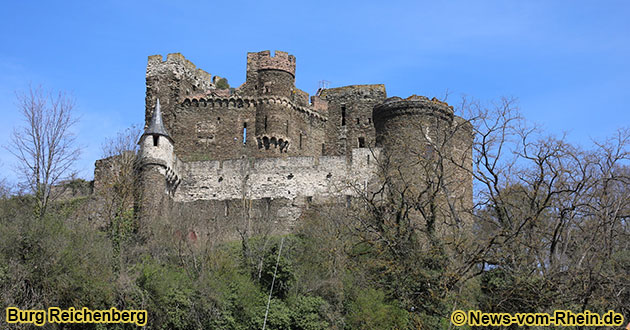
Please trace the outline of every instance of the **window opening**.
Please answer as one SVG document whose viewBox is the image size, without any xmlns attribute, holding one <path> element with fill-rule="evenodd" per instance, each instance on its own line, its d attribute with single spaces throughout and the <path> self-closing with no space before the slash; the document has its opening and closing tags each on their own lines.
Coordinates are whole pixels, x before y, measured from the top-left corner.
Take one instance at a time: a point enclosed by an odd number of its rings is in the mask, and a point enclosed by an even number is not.
<svg viewBox="0 0 630 330">
<path fill-rule="evenodd" d="M 242 140 L 243 144 L 246 144 L 247 134 L 247 123 L 245 123 L 247 122 L 243 123 L 243 137 L 242 135 L 243 139 Z"/>
</svg>

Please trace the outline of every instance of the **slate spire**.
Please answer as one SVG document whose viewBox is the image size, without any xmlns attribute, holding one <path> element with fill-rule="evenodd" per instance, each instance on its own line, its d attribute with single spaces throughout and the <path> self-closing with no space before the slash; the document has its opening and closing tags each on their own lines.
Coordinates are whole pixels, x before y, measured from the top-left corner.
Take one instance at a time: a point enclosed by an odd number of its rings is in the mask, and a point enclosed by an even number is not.
<svg viewBox="0 0 630 330">
<path fill-rule="evenodd" d="M 144 133 L 146 135 L 161 135 L 166 137 L 170 139 L 170 137 L 165 128 L 163 123 L 159 99 L 157 99 L 156 106 L 149 124 Z"/>
</svg>

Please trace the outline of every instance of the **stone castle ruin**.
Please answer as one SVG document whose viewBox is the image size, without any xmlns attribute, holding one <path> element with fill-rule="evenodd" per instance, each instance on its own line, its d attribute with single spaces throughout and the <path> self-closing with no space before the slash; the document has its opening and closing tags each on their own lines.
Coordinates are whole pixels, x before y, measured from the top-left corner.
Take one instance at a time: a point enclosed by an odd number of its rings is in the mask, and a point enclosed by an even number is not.
<svg viewBox="0 0 630 330">
<path fill-rule="evenodd" d="M 295 86 L 296 58 L 284 51 L 247 53 L 246 82 L 236 88 L 222 88 L 219 83 L 221 79 L 198 68 L 179 53 L 169 54 L 165 60 L 159 55 L 149 56 L 146 75 L 145 131 L 140 140 L 140 167 L 138 175 L 141 191 L 137 202 L 141 219 L 170 218 L 185 218 L 197 223 L 212 223 L 225 228 L 242 226 L 244 221 L 272 221 L 281 232 L 289 229 L 311 205 L 330 203 L 346 204 L 358 194 L 357 187 L 366 188 L 377 179 L 377 158 L 387 154 L 398 162 L 409 162 L 416 154 L 431 157 L 431 145 L 439 142 L 446 131 L 453 136 L 448 145 L 448 151 L 462 163 L 449 169 L 457 179 L 452 193 L 460 197 L 462 205 L 472 203 L 472 180 L 465 170 L 471 167 L 472 130 L 446 103 L 418 96 L 407 98 L 387 98 L 385 85 L 356 85 L 319 90 L 312 96 Z M 107 177 L 97 163 L 94 187 Z"/>
</svg>

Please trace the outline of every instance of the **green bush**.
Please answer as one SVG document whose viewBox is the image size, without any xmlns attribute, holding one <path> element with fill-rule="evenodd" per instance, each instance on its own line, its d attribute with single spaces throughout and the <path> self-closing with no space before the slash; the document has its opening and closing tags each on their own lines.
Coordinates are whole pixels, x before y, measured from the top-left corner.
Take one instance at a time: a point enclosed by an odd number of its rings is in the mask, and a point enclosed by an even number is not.
<svg viewBox="0 0 630 330">
<path fill-rule="evenodd" d="M 229 83 L 228 85 L 228 80 L 225 78 L 220 78 L 216 83 L 216 85 L 215 85 L 217 89 L 229 89 L 230 87 Z"/>
<path fill-rule="evenodd" d="M 394 303 L 388 303 L 385 299 L 385 295 L 383 291 L 371 288 L 368 288 L 360 291 L 356 298 L 350 304 L 347 319 L 348 325 L 353 329 L 407 329 L 410 325 L 410 317 L 407 311 L 400 308 Z"/>
</svg>

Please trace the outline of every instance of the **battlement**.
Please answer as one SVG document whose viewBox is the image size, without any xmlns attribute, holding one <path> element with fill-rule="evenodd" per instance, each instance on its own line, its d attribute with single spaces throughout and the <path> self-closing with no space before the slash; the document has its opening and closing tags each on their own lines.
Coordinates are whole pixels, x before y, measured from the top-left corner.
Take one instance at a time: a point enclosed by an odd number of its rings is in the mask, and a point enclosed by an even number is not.
<svg viewBox="0 0 630 330">
<path fill-rule="evenodd" d="M 209 73 L 201 69 L 196 67 L 196 65 L 186 58 L 180 53 L 170 53 L 164 62 L 162 55 L 152 55 L 148 57 L 147 70 L 147 76 L 155 75 L 164 73 L 164 71 L 171 71 L 182 74 L 194 74 L 200 79 L 206 80 L 209 85 L 213 82 L 212 75 Z"/>
<path fill-rule="evenodd" d="M 272 70 L 279 70 L 287 72 L 294 76 L 295 76 L 296 60 L 294 56 L 282 51 L 276 51 L 273 57 L 268 49 L 267 51 L 255 52 L 251 52 L 247 54 L 247 71 Z"/>
<path fill-rule="evenodd" d="M 374 107 L 373 113 L 374 121 L 382 121 L 395 116 L 410 114 L 415 115 L 432 116 L 440 118 L 448 121 L 452 121 L 454 117 L 453 107 L 444 102 L 438 100 L 434 98 L 432 100 L 424 96 L 419 96 L 415 94 L 405 99 L 398 97 L 392 97 L 387 99 L 381 104 Z"/>
</svg>

